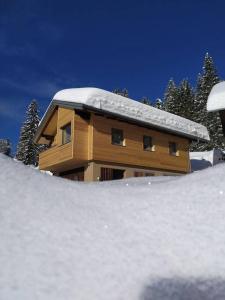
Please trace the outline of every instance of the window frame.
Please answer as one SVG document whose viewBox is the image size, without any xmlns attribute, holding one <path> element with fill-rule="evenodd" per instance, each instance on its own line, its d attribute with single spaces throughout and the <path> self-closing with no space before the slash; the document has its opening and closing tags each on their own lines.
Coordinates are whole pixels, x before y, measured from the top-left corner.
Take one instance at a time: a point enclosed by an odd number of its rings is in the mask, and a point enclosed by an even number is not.
<svg viewBox="0 0 225 300">
<path fill-rule="evenodd" d="M 172 156 L 177 156 L 175 157 L 179 156 L 178 143 L 169 141 L 169 154 Z M 175 150 L 175 151 L 170 151 L 173 150 L 174 150 L 174 149 L 171 148 L 175 145 Z"/>
<path fill-rule="evenodd" d="M 124 133 L 122 129 L 115 128 L 111 128 L 111 144 L 116 146 L 120 146 L 124 147 L 125 146 L 125 142 Z M 113 132 L 116 132 L 114 131 L 119 131 L 123 134 L 121 135 L 122 137 L 121 143 L 117 143 L 113 142 Z"/>
<path fill-rule="evenodd" d="M 61 140 L 61 145 L 65 145 L 71 142 L 72 138 L 72 126 L 70 121 L 69 123 L 68 123 L 64 125 L 60 128 L 62 133 Z M 70 127 L 70 136 L 69 140 L 66 141 L 65 135 L 66 131 L 66 129 L 69 125 Z"/>
<path fill-rule="evenodd" d="M 143 148 L 143 151 L 154 152 L 155 150 L 155 145 L 153 143 L 153 138 L 152 136 L 144 135 L 143 136 L 142 144 Z M 150 140 L 151 140 L 150 146 L 149 148 L 145 148 L 145 144 L 144 139 L 147 138 Z"/>
</svg>

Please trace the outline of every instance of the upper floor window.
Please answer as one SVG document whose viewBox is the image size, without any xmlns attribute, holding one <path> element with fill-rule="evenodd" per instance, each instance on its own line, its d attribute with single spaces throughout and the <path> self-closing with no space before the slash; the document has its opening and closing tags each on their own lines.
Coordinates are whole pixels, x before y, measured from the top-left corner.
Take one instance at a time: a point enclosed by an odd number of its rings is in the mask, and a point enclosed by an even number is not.
<svg viewBox="0 0 225 300">
<path fill-rule="evenodd" d="M 66 125 L 61 128 L 62 132 L 62 144 L 65 144 L 70 142 L 71 140 L 71 123 L 70 123 Z"/>
<path fill-rule="evenodd" d="M 119 145 L 124 146 L 124 142 L 123 131 L 119 129 L 112 128 L 111 130 L 112 138 L 112 144 L 115 145 Z"/>
<path fill-rule="evenodd" d="M 153 143 L 152 138 L 153 137 L 149 136 L 144 135 L 143 138 L 143 150 L 149 151 L 153 151 L 155 150 L 154 147 Z"/>
<path fill-rule="evenodd" d="M 178 156 L 178 152 L 177 145 L 175 142 L 169 142 L 169 154 L 174 156 Z"/>
</svg>

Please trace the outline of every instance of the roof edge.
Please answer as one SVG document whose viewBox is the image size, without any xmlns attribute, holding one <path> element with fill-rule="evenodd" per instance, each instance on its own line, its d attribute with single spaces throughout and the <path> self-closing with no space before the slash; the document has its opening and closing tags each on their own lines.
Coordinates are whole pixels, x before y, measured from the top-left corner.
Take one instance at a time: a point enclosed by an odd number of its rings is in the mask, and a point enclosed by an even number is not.
<svg viewBox="0 0 225 300">
<path fill-rule="evenodd" d="M 86 109 L 90 111 L 93 111 L 107 114 L 108 115 L 115 116 L 121 119 L 128 120 L 131 122 L 138 124 L 141 124 L 146 127 L 151 127 L 152 129 L 156 128 L 155 129 L 174 134 L 181 137 L 185 137 L 191 140 L 196 141 L 208 142 L 210 140 L 208 139 L 202 138 L 184 132 L 178 131 L 174 129 L 165 128 L 165 127 L 153 124 L 150 124 L 146 122 L 132 118 L 127 116 L 123 116 L 120 114 L 115 114 L 117 113 L 107 111 L 101 108 L 101 109 L 96 108 L 91 106 L 89 106 L 86 104 L 78 103 L 67 101 L 62 101 L 53 99 L 48 107 L 46 112 L 40 122 L 39 125 L 38 129 L 34 137 L 34 142 L 37 143 L 37 142 L 40 137 L 42 131 L 46 125 L 48 120 L 52 114 L 55 108 L 58 106 L 71 109 L 75 109 L 82 110 Z"/>
</svg>

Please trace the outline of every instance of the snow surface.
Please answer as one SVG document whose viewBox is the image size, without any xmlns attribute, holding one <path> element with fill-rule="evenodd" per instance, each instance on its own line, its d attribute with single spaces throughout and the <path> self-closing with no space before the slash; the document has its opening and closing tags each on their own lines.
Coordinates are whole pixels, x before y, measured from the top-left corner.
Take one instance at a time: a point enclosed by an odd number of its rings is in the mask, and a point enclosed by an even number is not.
<svg viewBox="0 0 225 300">
<path fill-rule="evenodd" d="M 203 125 L 193 122 L 189 120 L 164 111 L 158 109 L 127 98 L 101 89 L 93 88 L 73 88 L 71 89 L 66 89 L 62 90 L 55 94 L 53 98 L 53 104 L 55 99 L 56 100 L 82 104 L 109 112 L 119 114 L 119 115 L 131 118 L 170 130 L 202 139 L 209 140 L 209 135 L 207 129 Z"/>
<path fill-rule="evenodd" d="M 211 112 L 214 111 L 224 110 L 225 108 L 225 81 L 223 81 L 213 86 L 213 87 L 208 97 L 207 104 L 207 110 Z"/>
<path fill-rule="evenodd" d="M 0 299 L 7 300 L 75 300 L 186 300 L 221 300 L 225 298 L 225 175 L 225 165 L 221 164 L 200 172 L 181 177 L 167 177 L 137 178 L 121 181 L 85 184 L 46 175 L 4 156 L 0 155 L 1 170 L 0 175 Z"/>
</svg>

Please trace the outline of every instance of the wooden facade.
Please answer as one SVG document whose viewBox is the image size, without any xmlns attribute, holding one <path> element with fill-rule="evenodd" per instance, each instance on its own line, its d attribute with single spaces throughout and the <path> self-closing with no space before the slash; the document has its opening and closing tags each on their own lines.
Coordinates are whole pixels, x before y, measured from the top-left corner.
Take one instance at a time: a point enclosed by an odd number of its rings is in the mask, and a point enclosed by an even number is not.
<svg viewBox="0 0 225 300">
<path fill-rule="evenodd" d="M 141 126 L 91 111 L 84 112 L 67 108 L 57 107 L 52 114 L 42 133 L 39 143 L 43 142 L 46 139 L 51 141 L 49 149 L 41 153 L 39 159 L 40 169 L 49 171 L 67 178 L 84 178 L 84 180 L 102 180 L 102 174 L 117 174 L 116 177 L 123 173 L 124 177 L 139 176 L 136 174 L 150 175 L 163 174 L 167 175 L 171 173 L 176 174 L 183 174 L 189 172 L 189 149 L 190 139 L 178 136 L 154 129 Z M 122 146 L 112 144 L 111 132 L 112 128 L 122 130 L 124 138 L 124 142 Z M 62 145 L 62 128 L 68 124 L 71 126 L 71 141 Z M 143 149 L 143 136 L 151 136 L 154 147 L 153 151 L 147 151 Z M 169 151 L 169 143 L 176 143 L 178 149 L 176 155 L 171 155 Z M 120 172 L 107 170 L 111 168 L 113 170 L 123 170 Z M 83 176 L 81 172 L 75 171 L 83 168 Z M 69 171 L 74 170 L 74 174 Z"/>
</svg>

